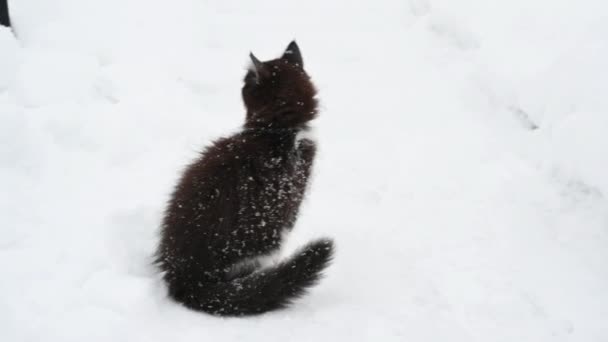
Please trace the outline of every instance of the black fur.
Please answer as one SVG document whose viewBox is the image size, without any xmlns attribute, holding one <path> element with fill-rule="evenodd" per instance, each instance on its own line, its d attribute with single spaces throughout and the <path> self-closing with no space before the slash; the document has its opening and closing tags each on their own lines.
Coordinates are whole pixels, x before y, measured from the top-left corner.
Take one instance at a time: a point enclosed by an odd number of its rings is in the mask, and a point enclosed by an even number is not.
<svg viewBox="0 0 608 342">
<path fill-rule="evenodd" d="M 11 26 L 9 12 L 8 4 L 8 0 L 0 0 L 0 25 L 4 26 L 9 27 Z"/>
<path fill-rule="evenodd" d="M 281 58 L 262 63 L 251 55 L 253 65 L 246 75 L 242 93 L 247 112 L 244 126 L 241 132 L 215 142 L 203 152 L 201 157 L 186 169 L 175 189 L 166 211 L 162 226 L 161 240 L 157 253 L 157 262 L 164 275 L 172 298 L 190 308 L 214 314 L 235 316 L 257 314 L 284 307 L 316 283 L 332 258 L 333 244 L 331 240 L 323 239 L 312 242 L 286 260 L 265 268 L 255 259 L 278 251 L 284 234 L 293 228 L 306 188 L 316 150 L 314 142 L 307 139 L 297 139 L 297 134 L 308 129 L 307 123 L 317 115 L 316 90 L 302 67 L 302 57 L 296 43 L 292 42 Z"/>
</svg>

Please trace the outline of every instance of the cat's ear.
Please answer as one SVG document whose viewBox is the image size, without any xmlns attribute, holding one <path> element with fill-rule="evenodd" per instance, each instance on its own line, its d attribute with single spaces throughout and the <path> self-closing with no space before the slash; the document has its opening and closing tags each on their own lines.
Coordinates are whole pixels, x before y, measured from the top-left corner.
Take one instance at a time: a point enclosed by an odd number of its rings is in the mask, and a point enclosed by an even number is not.
<svg viewBox="0 0 608 342">
<path fill-rule="evenodd" d="M 269 74 L 267 66 L 262 62 L 252 53 L 250 53 L 250 58 L 252 63 L 251 67 L 251 71 L 253 71 L 256 77 L 256 83 L 262 78 L 266 77 Z"/>
<path fill-rule="evenodd" d="M 303 61 L 301 53 L 299 48 L 297 44 L 294 39 L 288 46 L 281 58 L 282 59 L 286 60 L 291 63 L 294 64 L 298 65 L 303 68 Z"/>
</svg>

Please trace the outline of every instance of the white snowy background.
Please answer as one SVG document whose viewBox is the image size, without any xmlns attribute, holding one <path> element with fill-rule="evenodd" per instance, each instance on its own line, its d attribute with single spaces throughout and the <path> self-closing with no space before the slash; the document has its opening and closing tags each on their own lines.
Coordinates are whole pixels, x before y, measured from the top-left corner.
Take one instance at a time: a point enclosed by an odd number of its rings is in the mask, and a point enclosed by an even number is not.
<svg viewBox="0 0 608 342">
<path fill-rule="evenodd" d="M 0 341 L 505 341 L 608 341 L 608 20 L 608 3 L 604 0 L 383 0 L 231 1 L 217 0 L 9 0 L 18 41 L 7 28 L 0 29 Z M 334 236 L 338 247 L 336 259 L 321 284 L 289 309 L 251 318 L 217 318 L 185 309 L 167 299 L 163 285 L 151 264 L 162 208 L 181 169 L 211 140 L 237 130 L 244 118 L 240 89 L 250 49 L 262 59 L 276 58 L 293 37 L 300 43 L 307 69 L 317 84 L 323 111 L 316 123 L 320 152 L 311 189 L 287 251 L 316 236 Z"/>
</svg>

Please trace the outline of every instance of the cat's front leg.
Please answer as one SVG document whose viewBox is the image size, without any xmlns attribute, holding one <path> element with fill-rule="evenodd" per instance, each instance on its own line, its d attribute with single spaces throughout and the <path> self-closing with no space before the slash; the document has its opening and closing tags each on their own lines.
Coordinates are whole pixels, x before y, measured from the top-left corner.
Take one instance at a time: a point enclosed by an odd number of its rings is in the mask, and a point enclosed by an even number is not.
<svg viewBox="0 0 608 342">
<path fill-rule="evenodd" d="M 316 153 L 316 145 L 314 141 L 307 138 L 303 138 L 297 141 L 297 148 L 299 159 L 301 165 L 305 166 L 307 175 L 307 177 L 310 172 Z"/>
<path fill-rule="evenodd" d="M 306 180 L 310 174 L 310 173 L 316 152 L 316 145 L 314 136 L 313 131 L 309 128 L 307 128 L 302 130 L 297 134 L 296 139 L 296 147 L 299 161 L 298 165 L 300 170 L 304 173 Z"/>
<path fill-rule="evenodd" d="M 302 138 L 297 141 L 297 155 L 298 157 L 296 165 L 296 172 L 294 182 L 296 186 L 298 200 L 300 201 L 303 197 L 307 187 L 313 164 L 316 153 L 316 146 L 314 141 L 308 138 Z"/>
</svg>

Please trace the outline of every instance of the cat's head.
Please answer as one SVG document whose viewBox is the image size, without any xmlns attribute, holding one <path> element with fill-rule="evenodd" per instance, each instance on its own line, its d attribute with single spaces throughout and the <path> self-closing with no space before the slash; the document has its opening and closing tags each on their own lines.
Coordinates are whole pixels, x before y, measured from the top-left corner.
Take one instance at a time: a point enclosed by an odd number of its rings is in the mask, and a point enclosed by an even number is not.
<svg viewBox="0 0 608 342">
<path fill-rule="evenodd" d="M 294 40 L 289 45 L 281 57 L 273 60 L 262 62 L 250 53 L 251 65 L 244 79 L 244 85 L 242 89 L 242 96 L 247 111 L 246 126 L 253 128 L 259 127 L 268 128 L 295 128 L 303 125 L 316 117 L 317 109 L 316 90 L 308 75 L 304 70 L 302 56 L 298 46 Z"/>
</svg>

